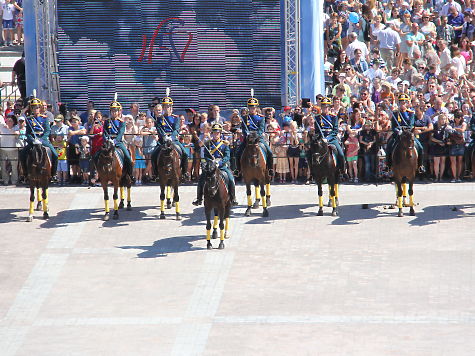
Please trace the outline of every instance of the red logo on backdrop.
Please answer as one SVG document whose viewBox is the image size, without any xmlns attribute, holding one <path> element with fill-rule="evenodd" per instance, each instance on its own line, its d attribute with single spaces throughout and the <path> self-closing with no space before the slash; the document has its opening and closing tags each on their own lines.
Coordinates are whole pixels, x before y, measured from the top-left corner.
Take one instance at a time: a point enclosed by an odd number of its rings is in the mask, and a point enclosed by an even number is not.
<svg viewBox="0 0 475 356">
<path fill-rule="evenodd" d="M 160 23 L 155 30 L 150 40 L 148 48 L 147 63 L 151 64 L 152 62 L 155 43 L 157 41 L 158 48 L 159 52 L 155 54 L 162 54 L 161 52 L 166 55 L 168 53 L 169 57 L 166 66 L 170 65 L 174 58 L 183 63 L 188 49 L 192 41 L 193 37 L 193 33 L 180 30 L 186 22 L 179 18 L 167 18 L 160 22 Z M 180 53 L 176 46 L 175 39 L 177 34 L 186 34 L 188 38 L 186 44 Z M 142 62 L 146 56 L 147 48 L 147 35 L 143 34 L 142 37 L 142 46 L 141 53 L 138 59 L 138 62 Z"/>
</svg>

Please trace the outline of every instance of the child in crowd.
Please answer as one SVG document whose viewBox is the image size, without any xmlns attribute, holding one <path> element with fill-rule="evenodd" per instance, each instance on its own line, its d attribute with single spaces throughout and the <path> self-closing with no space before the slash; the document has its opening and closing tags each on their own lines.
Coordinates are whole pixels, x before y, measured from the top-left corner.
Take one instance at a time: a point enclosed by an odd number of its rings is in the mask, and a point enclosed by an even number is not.
<svg viewBox="0 0 475 356">
<path fill-rule="evenodd" d="M 360 146 L 359 141 L 357 135 L 357 131 L 349 129 L 349 134 L 347 139 L 344 143 L 346 147 L 346 159 L 348 163 L 348 173 L 350 177 L 349 182 L 353 182 L 358 183 L 358 168 L 357 164 L 358 160 L 358 154 Z"/>
<path fill-rule="evenodd" d="M 79 164 L 82 174 L 83 181 L 82 184 L 87 186 L 89 183 L 89 174 L 91 154 L 91 148 L 89 144 L 89 136 L 82 136 L 80 140 L 80 145 L 76 145 L 76 152 L 79 156 Z"/>
<path fill-rule="evenodd" d="M 63 186 L 65 181 L 67 178 L 68 167 L 67 160 L 67 142 L 63 135 L 52 135 L 52 139 L 54 148 L 55 148 L 58 155 L 57 177 L 58 185 Z"/>
<path fill-rule="evenodd" d="M 194 146 L 192 142 L 192 135 L 188 134 L 183 136 L 183 145 L 188 156 L 188 164 L 187 168 L 191 181 L 191 174 L 193 162 L 194 148 Z"/>
<path fill-rule="evenodd" d="M 142 146 L 143 148 L 143 140 L 141 136 L 135 136 L 134 140 L 135 152 L 135 162 L 134 173 L 136 180 L 136 185 L 142 185 L 142 174 L 143 172 L 147 167 L 144 156 Z"/>
</svg>

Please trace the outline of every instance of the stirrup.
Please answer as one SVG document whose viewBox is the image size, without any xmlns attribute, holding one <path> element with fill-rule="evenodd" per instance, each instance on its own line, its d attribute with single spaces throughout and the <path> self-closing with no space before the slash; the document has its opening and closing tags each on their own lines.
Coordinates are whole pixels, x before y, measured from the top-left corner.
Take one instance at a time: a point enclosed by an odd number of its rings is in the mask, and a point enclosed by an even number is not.
<svg viewBox="0 0 475 356">
<path fill-rule="evenodd" d="M 422 174 L 425 173 L 426 173 L 426 169 L 425 169 L 424 165 L 422 165 L 418 167 L 418 173 Z"/>
<path fill-rule="evenodd" d="M 241 172 L 237 169 L 233 171 L 233 175 L 236 177 L 238 177 L 240 173 Z"/>
<path fill-rule="evenodd" d="M 268 169 L 268 173 L 270 177 L 273 177 L 275 174 L 274 170 L 271 168 L 272 169 Z"/>
<path fill-rule="evenodd" d="M 200 206 L 202 204 L 203 200 L 202 199 L 198 199 L 198 198 L 191 203 L 196 206 Z"/>
<path fill-rule="evenodd" d="M 238 206 L 239 204 L 235 198 L 233 200 L 232 198 L 231 205 L 234 206 Z"/>
</svg>

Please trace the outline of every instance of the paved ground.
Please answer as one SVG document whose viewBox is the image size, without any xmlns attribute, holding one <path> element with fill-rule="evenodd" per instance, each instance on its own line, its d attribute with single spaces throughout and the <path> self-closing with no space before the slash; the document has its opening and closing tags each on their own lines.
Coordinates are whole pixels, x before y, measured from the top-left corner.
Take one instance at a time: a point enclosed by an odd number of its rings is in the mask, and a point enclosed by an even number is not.
<svg viewBox="0 0 475 356">
<path fill-rule="evenodd" d="M 52 188 L 50 194 L 51 220 L 25 223 L 28 195 L 26 189 L 0 188 L 0 355 L 378 355 L 473 355 L 475 348 L 475 184 L 450 184 L 416 185 L 417 217 L 396 218 L 395 210 L 384 209 L 393 199 L 393 186 L 342 186 L 340 217 L 331 217 L 327 207 L 323 217 L 316 217 L 316 188 L 312 186 L 273 186 L 273 205 L 270 209 L 270 218 L 264 219 L 256 213 L 250 218 L 243 217 L 244 207 L 237 208 L 232 219 L 232 237 L 226 241 L 226 250 L 205 250 L 203 210 L 190 205 L 196 188 L 184 187 L 182 195 L 183 222 L 158 220 L 158 187 L 140 187 L 133 191 L 133 212 L 121 212 L 120 221 L 102 222 L 102 195 L 98 188 Z M 245 202 L 243 186 L 239 188 L 239 201 Z M 361 203 L 369 203 L 370 210 L 361 209 Z"/>
</svg>

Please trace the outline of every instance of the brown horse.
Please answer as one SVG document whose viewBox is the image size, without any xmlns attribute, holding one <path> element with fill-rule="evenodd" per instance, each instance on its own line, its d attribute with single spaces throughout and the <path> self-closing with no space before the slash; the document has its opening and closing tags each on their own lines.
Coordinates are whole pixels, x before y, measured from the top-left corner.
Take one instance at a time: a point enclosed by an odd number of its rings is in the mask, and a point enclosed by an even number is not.
<svg viewBox="0 0 475 356">
<path fill-rule="evenodd" d="M 220 240 L 219 249 L 224 249 L 224 239 L 229 237 L 229 221 L 231 205 L 231 200 L 227 189 L 227 185 L 220 170 L 214 161 L 207 161 L 203 166 L 203 174 L 205 178 L 205 181 L 203 189 L 204 197 L 204 205 L 207 222 L 206 228 L 207 232 L 207 249 L 212 249 L 212 245 L 210 240 L 211 236 L 211 213 L 214 208 L 214 225 L 213 238 L 217 237 L 218 220 L 219 220 L 220 236 Z"/>
<path fill-rule="evenodd" d="M 170 198 L 171 198 L 171 189 L 173 189 L 173 202 L 175 206 L 176 216 L 176 220 L 181 220 L 178 189 L 181 178 L 180 159 L 181 159 L 180 155 L 172 141 L 168 137 L 165 141 L 160 149 L 160 152 L 157 158 L 157 163 L 156 165 L 161 189 L 160 198 L 161 205 L 160 206 L 161 213 L 160 214 L 160 219 L 165 219 L 165 196 L 167 200 L 167 209 L 170 209 L 172 206 Z"/>
<path fill-rule="evenodd" d="M 322 185 L 325 178 L 329 186 L 330 199 L 332 208 L 332 216 L 338 216 L 338 193 L 339 173 L 336 162 L 336 152 L 333 151 L 325 139 L 324 141 L 320 134 L 316 133 L 310 137 L 310 154 L 309 158 L 310 160 L 309 164 L 313 178 L 314 178 L 318 186 L 319 208 L 317 215 L 319 216 L 323 216 L 323 192 Z"/>
<path fill-rule="evenodd" d="M 418 158 L 417 151 L 414 145 L 414 135 L 411 129 L 404 129 L 399 137 L 399 141 L 396 145 L 392 154 L 392 167 L 397 193 L 397 205 L 399 209 L 398 214 L 399 218 L 403 216 L 402 208 L 405 203 L 403 197 L 405 197 L 407 193 L 407 182 L 409 185 L 409 199 L 410 215 L 415 216 L 413 194 L 413 185 L 416 175 L 418 164 Z"/>
<path fill-rule="evenodd" d="M 263 149 L 260 147 L 259 138 L 256 132 L 251 132 L 246 139 L 246 145 L 241 156 L 241 166 L 242 176 L 246 186 L 248 206 L 245 213 L 245 216 L 250 216 L 252 208 L 258 208 L 262 196 L 263 217 L 268 217 L 269 213 L 267 208 L 271 205 L 270 194 L 270 177 L 267 170 L 265 156 Z M 253 205 L 252 203 L 251 190 L 251 184 L 255 185 L 255 191 L 256 199 Z"/>
<path fill-rule="evenodd" d="M 119 218 L 118 209 L 124 207 L 124 187 L 127 187 L 127 210 L 130 211 L 132 209 L 131 204 L 131 189 L 132 181 L 130 176 L 126 174 L 123 169 L 121 161 L 123 162 L 122 152 L 116 149 L 112 140 L 104 140 L 102 147 L 97 153 L 95 159 L 95 164 L 104 194 L 105 212 L 103 219 L 106 221 L 110 218 L 109 202 L 108 187 L 109 182 L 111 182 L 114 190 L 113 194 L 114 206 L 114 210 L 113 219 L 115 220 Z M 119 205 L 118 198 L 118 191 L 120 187 L 121 200 Z M 122 158 L 119 160 L 118 154 Z"/>
<path fill-rule="evenodd" d="M 26 222 L 31 222 L 33 218 L 35 195 L 35 187 L 37 190 L 37 198 L 38 202 L 36 210 L 40 210 L 43 209 L 43 219 L 49 219 L 48 208 L 48 188 L 51 177 L 51 170 L 52 166 L 49 149 L 40 144 L 34 144 L 32 148 L 29 150 L 26 161 L 27 176 L 29 181 L 30 193 L 30 198 L 29 215 Z"/>
</svg>

